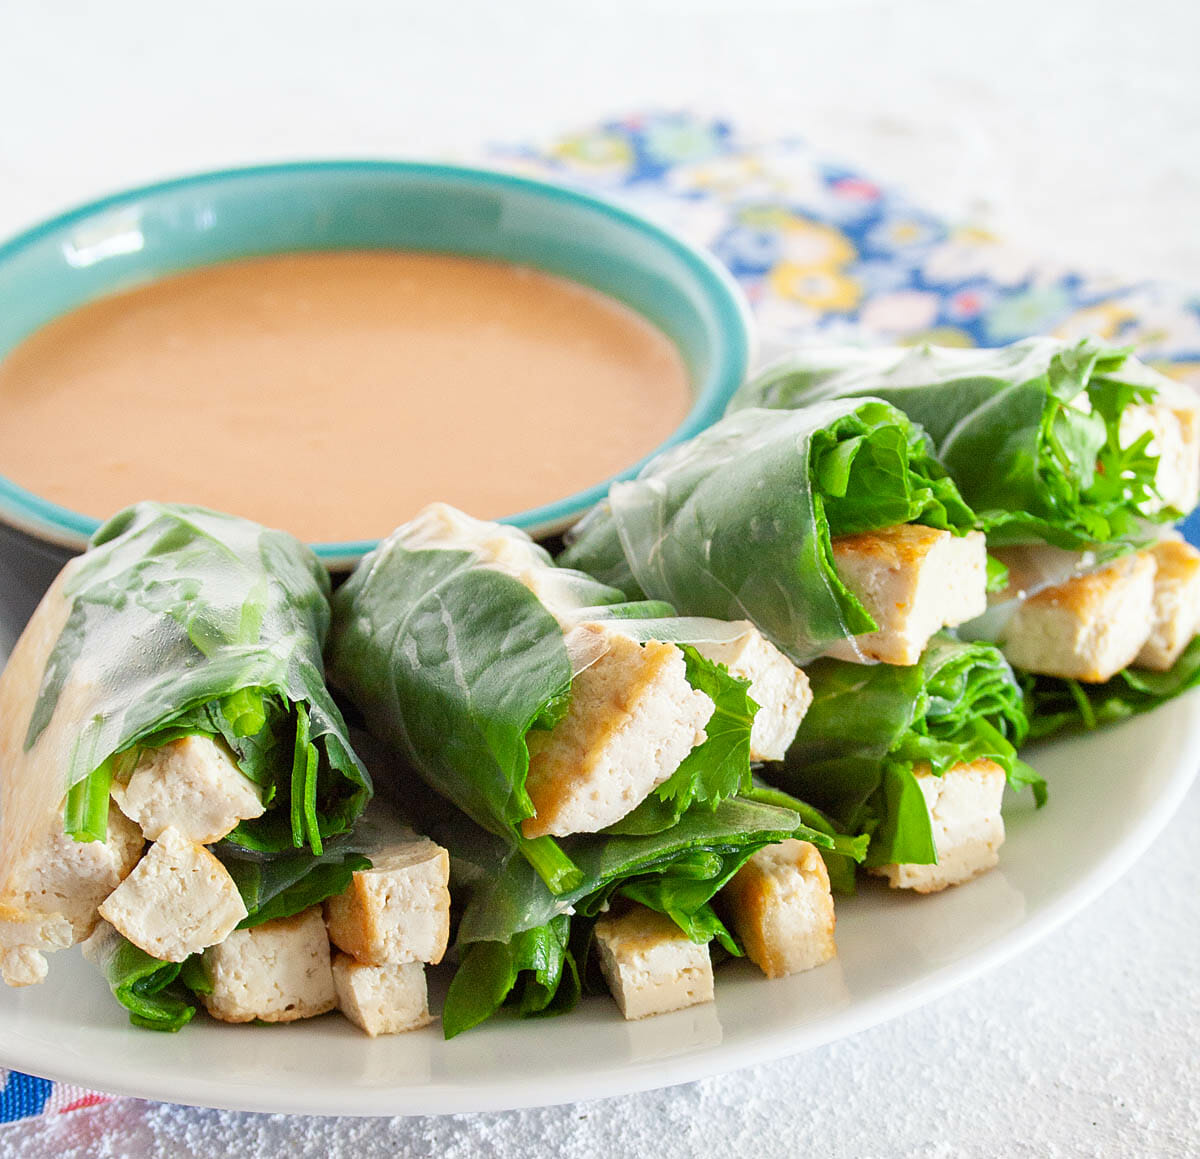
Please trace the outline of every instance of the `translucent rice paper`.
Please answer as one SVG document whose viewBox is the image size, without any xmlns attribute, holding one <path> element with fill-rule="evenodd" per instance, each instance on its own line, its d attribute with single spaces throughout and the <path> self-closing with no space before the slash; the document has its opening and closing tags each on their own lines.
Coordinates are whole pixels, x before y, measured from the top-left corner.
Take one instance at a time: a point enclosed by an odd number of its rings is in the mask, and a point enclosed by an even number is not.
<svg viewBox="0 0 1200 1159">
<path fill-rule="evenodd" d="M 733 621 L 750 620 L 798 665 L 823 653 L 834 642 L 855 640 L 846 622 L 828 548 L 829 532 L 814 503 L 810 458 L 812 435 L 863 406 L 863 399 L 829 401 L 798 411 L 743 410 L 653 461 L 635 480 L 613 484 L 607 503 L 590 514 L 573 533 L 564 563 L 597 567 L 602 578 L 615 580 L 624 567 L 641 591 L 695 615 Z M 603 543 L 615 533 L 620 545 Z"/>
<path fill-rule="evenodd" d="M 1090 337 L 1076 342 L 1035 336 L 998 349 L 958 349 L 929 346 L 867 350 L 833 347 L 801 350 L 774 363 L 741 388 L 729 408 L 803 408 L 835 398 L 871 396 L 887 400 L 928 431 L 940 460 L 983 521 L 990 546 L 1047 541 L 1072 550 L 1099 543 L 1133 544 L 1148 537 L 1144 520 L 1171 521 L 1195 506 L 1200 469 L 1194 460 L 1200 417 L 1196 396 L 1131 356 L 1129 348 L 1111 346 Z M 1185 444 L 1162 493 L 1157 490 L 1158 444 L 1133 449 L 1140 435 L 1166 434 L 1169 428 Z"/>
<path fill-rule="evenodd" d="M 698 643 L 736 640 L 749 630 L 748 625 L 673 616 L 671 607 L 658 601 L 627 602 L 622 592 L 578 571 L 556 567 L 548 554 L 517 529 L 474 519 L 444 504 L 434 504 L 397 530 L 366 558 L 334 598 L 335 620 L 330 659 L 332 677 L 363 712 L 373 732 L 403 753 L 429 784 L 511 848 L 521 821 L 535 812 L 524 787 L 529 760 L 526 738 L 531 726 L 566 695 L 575 677 L 606 654 L 605 633 L 594 631 L 595 624 L 644 642 Z"/>
<path fill-rule="evenodd" d="M 62 826 L 61 812 L 67 792 L 111 756 L 170 724 L 177 715 L 244 689 L 260 689 L 308 707 L 312 740 L 361 787 L 369 783 L 344 734 L 344 724 L 325 687 L 321 652 L 329 624 L 328 577 L 312 553 L 292 537 L 237 518 L 199 509 L 144 503 L 121 514 L 97 531 L 91 551 L 68 565 L 42 601 L 0 681 L 0 901 L 11 903 L 27 860 L 46 833 Z"/>
</svg>

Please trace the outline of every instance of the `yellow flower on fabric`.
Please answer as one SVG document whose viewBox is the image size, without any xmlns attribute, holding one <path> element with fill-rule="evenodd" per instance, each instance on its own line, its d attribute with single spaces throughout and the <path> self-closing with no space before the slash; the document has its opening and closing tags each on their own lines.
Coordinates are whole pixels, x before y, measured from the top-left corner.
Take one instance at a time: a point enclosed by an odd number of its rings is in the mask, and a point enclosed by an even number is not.
<svg viewBox="0 0 1200 1159">
<path fill-rule="evenodd" d="M 786 260 L 776 265 L 768 275 L 772 290 L 781 297 L 797 302 L 814 310 L 836 312 L 852 310 L 862 297 L 861 287 L 853 280 L 837 269 L 822 268 Z"/>
<path fill-rule="evenodd" d="M 596 132 L 567 138 L 557 144 L 552 151 L 553 155 L 578 168 L 594 171 L 608 171 L 628 167 L 634 160 L 633 146 L 626 138 L 614 133 Z"/>
<path fill-rule="evenodd" d="M 757 229 L 770 230 L 778 233 L 782 250 L 789 262 L 802 267 L 834 271 L 857 258 L 857 251 L 847 236 L 833 226 L 813 221 L 780 206 L 764 206 L 745 209 L 738 215 L 740 223 Z"/>
<path fill-rule="evenodd" d="M 1095 304 L 1079 310 L 1054 330 L 1054 335 L 1069 340 L 1093 335 L 1106 340 L 1116 339 L 1131 326 L 1138 323 L 1138 313 L 1117 300 Z"/>
<path fill-rule="evenodd" d="M 1149 364 L 1156 370 L 1184 384 L 1200 388 L 1200 361 L 1176 361 L 1154 360 Z"/>
</svg>

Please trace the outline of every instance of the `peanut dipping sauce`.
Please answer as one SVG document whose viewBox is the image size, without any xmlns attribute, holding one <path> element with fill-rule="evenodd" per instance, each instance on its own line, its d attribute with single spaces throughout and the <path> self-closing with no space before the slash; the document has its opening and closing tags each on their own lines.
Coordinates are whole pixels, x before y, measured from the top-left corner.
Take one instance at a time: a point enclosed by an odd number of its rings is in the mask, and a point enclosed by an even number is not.
<svg viewBox="0 0 1200 1159">
<path fill-rule="evenodd" d="M 438 254 L 395 251 L 341 251 L 255 258 L 186 272 L 86 304 L 33 333 L 0 362 L 0 474 L 65 507 L 102 519 L 140 499 L 198 503 L 281 527 L 312 543 L 381 537 L 429 501 L 441 499 L 486 520 L 552 502 L 618 473 L 665 439 L 684 417 L 692 402 L 686 367 L 671 340 L 630 308 L 586 286 L 517 265 Z"/>
</svg>

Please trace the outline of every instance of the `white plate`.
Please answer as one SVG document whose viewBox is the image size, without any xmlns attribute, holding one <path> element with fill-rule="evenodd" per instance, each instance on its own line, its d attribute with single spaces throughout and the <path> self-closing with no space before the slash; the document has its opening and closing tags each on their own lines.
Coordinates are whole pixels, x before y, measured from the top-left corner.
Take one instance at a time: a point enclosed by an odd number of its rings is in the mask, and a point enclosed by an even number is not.
<svg viewBox="0 0 1200 1159">
<path fill-rule="evenodd" d="M 1038 814 L 1024 798 L 1006 805 L 1008 834 L 999 869 L 971 884 L 928 897 L 892 893 L 872 883 L 838 905 L 838 960 L 808 974 L 770 983 L 746 962 L 731 962 L 717 972 L 717 1003 L 637 1023 L 625 1024 L 608 998 L 592 998 L 566 1017 L 528 1022 L 497 1021 L 445 1043 L 437 1028 L 371 1041 L 335 1015 L 282 1027 L 224 1026 L 201 1018 L 174 1037 L 131 1028 L 99 978 L 74 951 L 56 955 L 45 986 L 0 993 L 0 1062 L 15 1068 L 120 1094 L 253 1111 L 338 1114 L 421 1114 L 506 1109 L 608 1096 L 678 1083 L 791 1054 L 840 1038 L 913 1008 L 1003 961 L 1042 937 L 1107 887 L 1136 859 L 1176 810 L 1200 762 L 1200 700 L 1190 697 L 1107 731 L 1046 746 L 1029 754 L 1051 784 L 1051 803 Z"/>
</svg>

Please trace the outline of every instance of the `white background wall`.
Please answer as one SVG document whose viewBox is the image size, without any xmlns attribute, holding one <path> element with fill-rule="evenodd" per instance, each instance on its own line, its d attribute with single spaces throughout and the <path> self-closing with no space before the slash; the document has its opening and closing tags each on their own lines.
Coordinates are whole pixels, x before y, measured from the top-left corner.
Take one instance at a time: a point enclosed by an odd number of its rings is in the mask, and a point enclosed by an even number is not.
<svg viewBox="0 0 1200 1159">
<path fill-rule="evenodd" d="M 770 130 L 798 133 L 907 186 L 935 208 L 983 217 L 1000 231 L 1042 252 L 1119 272 L 1200 280 L 1200 88 L 1196 84 L 1200 7 L 1191 0 L 905 0 L 893 4 L 870 0 L 462 0 L 438 3 L 278 0 L 47 2 L 0 1 L 0 231 L 6 232 L 96 192 L 197 168 L 296 156 L 468 152 L 482 140 L 537 136 L 638 107 L 700 106 Z"/>
</svg>

